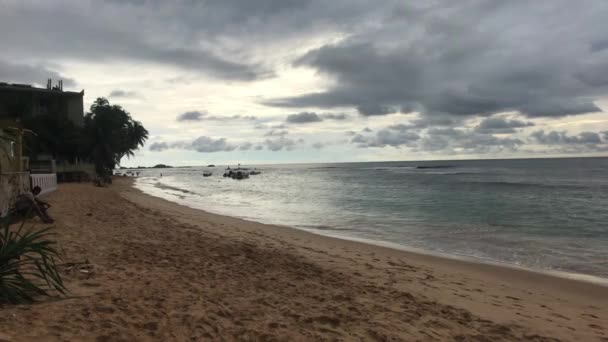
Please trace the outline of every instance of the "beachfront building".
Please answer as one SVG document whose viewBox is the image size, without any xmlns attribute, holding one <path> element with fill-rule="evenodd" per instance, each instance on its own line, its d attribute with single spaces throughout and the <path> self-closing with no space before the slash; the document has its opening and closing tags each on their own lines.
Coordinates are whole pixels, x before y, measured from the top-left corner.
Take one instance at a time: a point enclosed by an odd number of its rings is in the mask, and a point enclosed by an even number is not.
<svg viewBox="0 0 608 342">
<path fill-rule="evenodd" d="M 84 91 L 78 92 L 64 91 L 62 80 L 53 86 L 52 81 L 48 80 L 46 88 L 40 88 L 30 85 L 0 82 L 0 216 L 6 215 L 18 195 L 29 190 L 35 186 L 40 186 L 43 194 L 53 191 L 57 188 L 57 164 L 61 165 L 62 169 L 73 171 L 72 163 L 66 163 L 61 156 L 53 155 L 31 149 L 25 141 L 34 141 L 37 137 L 37 132 L 24 129 L 24 122 L 35 122 L 49 116 L 62 116 L 76 126 L 82 126 L 84 122 L 83 109 L 83 101 Z"/>
<path fill-rule="evenodd" d="M 83 104 L 84 90 L 77 92 L 63 90 L 63 83 L 60 79 L 55 86 L 50 78 L 45 88 L 34 87 L 33 85 L 0 82 L 0 120 L 11 122 L 14 127 L 22 127 L 24 122 L 35 122 L 49 116 L 63 118 L 77 127 L 82 127 L 84 123 L 84 108 Z M 58 181 L 76 181 L 92 179 L 95 175 L 94 166 L 58 153 L 50 153 L 30 148 L 26 152 L 27 166 L 26 170 L 30 171 L 33 184 L 41 186 L 44 191 Z M 34 131 L 28 137 L 30 141 L 35 139 L 38 132 Z"/>
<path fill-rule="evenodd" d="M 39 88 L 32 85 L 0 82 L 0 119 L 15 119 L 22 120 L 48 114 L 59 115 L 64 115 L 71 121 L 78 126 L 82 126 L 84 121 L 83 116 L 83 104 L 84 90 L 79 92 L 63 91 L 63 82 L 59 81 L 57 85 L 53 86 L 49 78 L 46 88 Z"/>
</svg>

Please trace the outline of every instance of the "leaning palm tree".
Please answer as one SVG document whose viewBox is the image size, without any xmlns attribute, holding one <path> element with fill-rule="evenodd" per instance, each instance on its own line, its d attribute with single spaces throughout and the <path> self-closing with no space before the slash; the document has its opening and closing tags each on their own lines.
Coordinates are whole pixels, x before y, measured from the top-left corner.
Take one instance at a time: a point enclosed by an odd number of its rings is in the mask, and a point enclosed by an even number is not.
<svg viewBox="0 0 608 342">
<path fill-rule="evenodd" d="M 143 146 L 148 137 L 148 132 L 139 121 L 130 121 L 127 132 L 127 142 L 126 146 L 127 156 L 133 156 L 133 151 L 137 149 L 141 146 Z"/>
<path fill-rule="evenodd" d="M 0 222 L 0 302 L 13 303 L 33 302 L 37 296 L 50 296 L 53 291 L 63 295 L 67 291 L 64 285 L 55 261 L 58 257 L 58 253 L 55 247 L 56 243 L 51 239 L 52 235 L 49 227 L 37 230 L 25 230 L 23 222 L 16 231 L 9 226 L 9 219 L 5 218 Z"/>
</svg>

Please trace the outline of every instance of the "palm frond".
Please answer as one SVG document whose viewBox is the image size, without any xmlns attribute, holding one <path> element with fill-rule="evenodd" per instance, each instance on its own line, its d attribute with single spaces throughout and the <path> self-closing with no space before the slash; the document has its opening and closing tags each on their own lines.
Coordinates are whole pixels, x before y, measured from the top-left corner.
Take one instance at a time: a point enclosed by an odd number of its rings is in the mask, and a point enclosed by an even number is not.
<svg viewBox="0 0 608 342">
<path fill-rule="evenodd" d="M 53 239 L 54 234 L 49 227 L 36 230 L 32 229 L 26 230 L 23 222 L 17 229 L 13 229 L 8 225 L 9 220 L 5 218 L 0 223 L 0 302 L 14 303 L 33 302 L 37 296 L 51 296 L 53 292 L 66 295 L 67 291 L 55 262 L 59 259 L 59 254 L 56 248 L 56 243 Z"/>
</svg>

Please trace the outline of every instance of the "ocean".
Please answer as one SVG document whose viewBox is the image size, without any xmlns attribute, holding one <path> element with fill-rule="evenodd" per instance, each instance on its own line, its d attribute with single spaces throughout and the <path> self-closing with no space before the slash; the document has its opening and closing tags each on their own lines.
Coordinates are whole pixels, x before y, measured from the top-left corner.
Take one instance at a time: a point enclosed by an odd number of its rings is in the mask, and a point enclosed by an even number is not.
<svg viewBox="0 0 608 342">
<path fill-rule="evenodd" d="M 325 235 L 395 245 L 455 256 L 463 256 L 532 268 L 608 278 L 608 158 L 566 158 L 552 159 L 346 163 L 334 164 L 246 165 L 259 169 L 262 173 L 241 181 L 222 177 L 225 166 L 142 170 L 135 183 L 143 192 L 198 209 L 260 222 L 294 227 Z M 212 177 L 202 177 L 203 171 L 213 171 Z"/>
</svg>

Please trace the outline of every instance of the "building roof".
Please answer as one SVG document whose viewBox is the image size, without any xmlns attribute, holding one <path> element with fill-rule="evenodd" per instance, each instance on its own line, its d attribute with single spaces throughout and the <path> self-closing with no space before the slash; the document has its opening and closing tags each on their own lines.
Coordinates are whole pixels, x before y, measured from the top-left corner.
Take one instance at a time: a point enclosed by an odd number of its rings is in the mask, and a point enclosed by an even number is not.
<svg viewBox="0 0 608 342">
<path fill-rule="evenodd" d="M 84 96 L 84 90 L 77 92 L 69 91 L 65 91 L 57 89 L 39 88 L 31 85 L 25 84 L 10 83 L 4 82 L 0 82 L 0 91 L 5 90 L 16 91 L 29 92 L 44 93 L 57 95 L 70 96 Z"/>
</svg>

